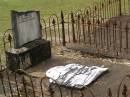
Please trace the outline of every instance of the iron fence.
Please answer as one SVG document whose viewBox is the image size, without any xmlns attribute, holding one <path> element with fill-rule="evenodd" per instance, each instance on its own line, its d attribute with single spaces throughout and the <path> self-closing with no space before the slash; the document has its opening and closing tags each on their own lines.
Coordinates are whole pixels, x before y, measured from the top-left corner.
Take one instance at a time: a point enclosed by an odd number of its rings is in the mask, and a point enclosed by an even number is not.
<svg viewBox="0 0 130 97">
<path fill-rule="evenodd" d="M 129 13 L 129 0 L 101 0 L 101 1 L 90 6 L 82 10 L 77 10 L 77 11 L 66 14 L 65 15 L 63 11 L 62 10 L 60 15 L 54 14 L 49 17 L 46 19 L 41 18 L 42 32 L 43 38 L 47 40 L 50 40 L 52 45 L 60 45 L 67 46 L 67 48 L 70 44 L 73 45 L 83 45 L 87 49 L 92 49 L 92 52 L 91 50 L 87 50 L 85 51 L 90 53 L 93 52 L 95 53 L 111 57 L 124 58 L 130 58 L 129 53 L 129 46 L 129 39 L 130 35 L 129 34 L 130 30 L 129 25 L 130 25 L 129 20 L 130 22 Z M 13 40 L 12 36 L 11 29 L 7 29 L 1 38 L 3 40 L 3 44 L 1 44 L 1 51 L 5 51 L 7 49 L 11 47 L 13 47 Z M 6 63 L 6 60 L 3 62 Z"/>
<path fill-rule="evenodd" d="M 52 45 L 60 45 L 67 46 L 70 44 L 79 44 L 77 45 L 83 44 L 88 49 L 95 49 L 95 52 L 100 54 L 117 57 L 123 57 L 129 58 L 130 38 L 129 7 L 128 2 L 129 4 L 129 0 L 102 0 L 98 3 L 94 3 L 92 6 L 88 7 L 83 10 L 78 10 L 74 12 L 72 12 L 66 15 L 61 11 L 61 15 L 59 17 L 55 14 L 51 15 L 47 20 L 45 19 L 41 19 L 42 26 L 42 30 L 43 38 L 51 41 Z M 17 70 L 16 72 L 12 72 L 10 71 L 6 68 L 2 66 L 0 68 L 0 81 L 1 90 L 2 90 L 0 94 L 2 94 L 8 97 L 44 97 L 48 96 L 53 97 L 64 97 L 65 95 L 62 89 L 62 86 L 59 86 L 57 82 L 55 80 L 55 85 L 49 83 L 50 78 L 46 77 L 41 78 L 34 76 L 31 75 L 27 73 L 23 70 Z M 13 46 L 12 42 L 13 40 L 11 32 L 13 30 L 9 29 L 4 32 L 4 34 L 1 39 L 3 40 L 3 45 L 2 45 L 4 49 L 1 49 L 4 51 Z M 125 78 L 130 78 L 130 75 L 128 75 L 122 80 L 117 91 L 117 97 L 124 96 L 122 97 L 127 97 L 128 91 L 127 85 L 123 83 Z M 92 91 L 92 90 L 87 87 L 81 90 L 76 90 L 74 88 L 71 88 L 69 97 L 75 97 L 75 90 L 78 94 L 79 92 L 78 96 L 84 97 L 87 95 L 84 91 L 88 90 L 92 97 L 96 97 Z M 112 92 L 110 88 L 109 87 L 107 95 L 109 97 L 113 97 Z"/>
<path fill-rule="evenodd" d="M 65 14 L 62 10 L 60 15 L 54 14 L 49 17 L 45 19 L 41 18 L 42 32 L 43 38 L 47 40 L 50 40 L 52 45 L 62 45 L 71 48 L 70 45 L 76 45 L 78 48 L 78 45 L 83 45 L 83 49 L 84 47 L 88 53 L 94 53 L 111 57 L 122 58 L 130 58 L 129 54 L 130 52 L 129 48 L 130 48 L 129 42 L 130 40 L 130 33 L 129 35 L 130 30 L 130 26 L 129 20 L 130 22 L 129 13 L 129 0 L 100 0 L 100 2 L 94 3 L 86 8 L 81 10 L 76 10 L 75 12 L 71 12 L 67 14 Z M 0 39 L 4 41 L 0 43 L 2 64 L 6 63 L 6 57 L 4 53 L 4 51 L 11 47 L 13 47 L 13 44 L 12 29 L 7 29 L 4 33 L 3 35 L 0 35 Z"/>
<path fill-rule="evenodd" d="M 66 15 L 61 11 L 61 15 L 59 17 L 55 14 L 49 17 L 48 21 L 41 19 L 43 20 L 42 24 L 43 28 L 43 38 L 44 38 L 51 41 L 52 45 L 61 44 L 64 46 L 68 46 L 68 44 L 72 44 L 72 45 L 76 44 L 78 45 L 82 44 L 86 46 L 85 48 L 88 49 L 94 49 L 96 53 L 98 53 L 106 56 L 117 57 L 122 57 L 126 56 L 126 58 L 130 58 L 125 54 L 128 54 L 129 50 L 129 7 L 128 5 L 129 1 L 127 0 L 102 0 L 98 3 L 94 3 L 93 6 L 88 7 L 83 10 L 78 10 L 74 12 L 72 12 Z M 110 52 L 113 54 L 108 54 Z"/>
<path fill-rule="evenodd" d="M 102 25 L 110 19 L 116 17 L 118 17 L 122 15 L 129 15 L 128 2 L 128 0 L 102 0 L 98 3 L 94 3 L 93 6 L 88 7 L 83 10 L 78 10 L 74 12 L 72 12 L 66 15 L 61 11 L 61 15 L 59 16 L 55 14 L 51 15 L 47 20 L 43 19 L 42 18 L 43 33 L 43 37 L 46 39 L 50 40 L 55 43 L 62 43 L 64 41 L 68 42 L 72 41 L 70 39 L 70 37 L 75 38 L 73 37 L 77 38 L 73 35 L 75 34 L 79 32 L 80 32 L 81 27 L 86 32 L 85 28 L 86 30 L 89 26 L 91 29 L 89 29 L 86 31 L 91 30 L 88 32 L 92 32 L 94 30 L 95 26 L 101 26 L 98 24 L 102 24 Z M 67 38 L 65 41 L 62 39 L 64 39 Z M 84 26 L 79 26 L 82 25 Z M 120 4 L 121 2 L 121 6 Z"/>
<path fill-rule="evenodd" d="M 0 73 L 0 88 L 1 92 L 0 94 L 7 97 L 67 97 L 85 97 L 87 96 L 92 97 L 96 97 L 96 96 L 90 87 L 84 87 L 83 89 L 67 88 L 68 87 L 58 85 L 58 83 L 54 80 L 52 79 L 55 82 L 50 84 L 49 79 L 51 79 L 52 78 L 45 77 L 47 76 L 41 77 L 39 77 L 29 74 L 23 70 L 19 69 L 14 72 L 9 71 L 7 68 L 2 67 Z M 126 75 L 121 81 L 117 88 L 116 95 L 114 95 L 110 88 L 107 89 L 108 91 L 106 96 L 109 97 L 115 96 L 120 97 L 129 97 L 129 89 L 128 86 L 130 85 L 126 83 L 128 83 L 130 79 L 130 75 Z M 104 92 L 103 96 L 105 94 Z M 97 89 L 96 91 L 98 91 Z"/>
</svg>

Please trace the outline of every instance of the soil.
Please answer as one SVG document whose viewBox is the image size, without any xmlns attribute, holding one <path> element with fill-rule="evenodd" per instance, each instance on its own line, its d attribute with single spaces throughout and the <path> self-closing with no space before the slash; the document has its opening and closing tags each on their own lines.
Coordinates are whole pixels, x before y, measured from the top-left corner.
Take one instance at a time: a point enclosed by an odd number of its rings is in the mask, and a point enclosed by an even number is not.
<svg viewBox="0 0 130 97">
<path fill-rule="evenodd" d="M 86 54 L 82 55 L 82 53 L 80 52 L 75 51 L 67 49 L 68 48 L 61 47 L 63 48 L 55 47 L 52 51 L 53 53 L 52 58 L 45 61 L 40 64 L 33 67 L 27 70 L 29 73 L 35 76 L 42 77 L 45 75 L 46 70 L 47 70 L 52 67 L 61 65 L 65 65 L 71 63 L 76 63 L 89 66 L 94 66 L 92 65 L 100 66 L 105 65 L 103 66 L 109 68 L 109 72 L 108 72 L 104 74 L 100 77 L 94 82 L 90 85 L 89 86 L 92 90 L 96 97 L 103 97 L 107 95 L 108 88 L 111 88 L 113 95 L 115 95 L 116 97 L 118 87 L 121 81 L 124 76 L 130 74 L 130 60 L 123 59 L 105 58 L 101 57 L 93 56 Z M 68 96 L 69 96 L 68 91 L 67 89 L 63 89 Z M 126 83 L 127 85 L 127 82 Z"/>
</svg>

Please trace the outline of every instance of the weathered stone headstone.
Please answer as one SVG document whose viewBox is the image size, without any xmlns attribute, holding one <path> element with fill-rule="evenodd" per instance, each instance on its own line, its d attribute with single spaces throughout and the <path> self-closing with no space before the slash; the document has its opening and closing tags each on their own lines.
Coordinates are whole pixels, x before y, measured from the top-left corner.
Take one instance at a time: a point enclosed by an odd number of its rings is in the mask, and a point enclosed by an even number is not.
<svg viewBox="0 0 130 97">
<path fill-rule="evenodd" d="M 39 11 L 33 11 L 21 12 L 13 11 L 11 12 L 12 18 L 12 26 L 13 32 L 14 42 L 14 46 L 15 48 L 19 48 L 23 45 L 27 43 L 36 39 L 40 39 L 42 36 L 40 25 L 40 15 Z"/>
<path fill-rule="evenodd" d="M 37 11 L 33 11 L 21 12 L 13 11 L 11 12 L 12 22 L 13 35 L 14 41 L 14 48 L 10 48 L 7 50 L 6 51 L 7 65 L 10 70 L 15 71 L 17 69 L 26 69 L 31 66 L 33 65 L 37 65 L 38 64 L 44 60 L 45 60 L 51 57 L 51 50 L 50 41 L 49 41 L 42 39 L 42 35 L 40 23 L 40 13 Z"/>
</svg>

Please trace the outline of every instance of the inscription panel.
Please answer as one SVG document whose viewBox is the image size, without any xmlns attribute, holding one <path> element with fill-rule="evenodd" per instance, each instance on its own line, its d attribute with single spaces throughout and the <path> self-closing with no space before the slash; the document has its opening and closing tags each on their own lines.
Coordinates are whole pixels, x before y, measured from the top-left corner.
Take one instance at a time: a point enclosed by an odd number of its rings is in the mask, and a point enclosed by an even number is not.
<svg viewBox="0 0 130 97">
<path fill-rule="evenodd" d="M 21 45 L 23 45 L 34 40 L 39 39 L 42 37 L 40 25 L 40 15 L 38 11 L 32 11 L 24 12 L 20 12 L 12 11 L 11 15 L 12 17 L 12 22 L 14 41 L 14 46 L 15 48 L 19 48 L 23 46 Z"/>
</svg>

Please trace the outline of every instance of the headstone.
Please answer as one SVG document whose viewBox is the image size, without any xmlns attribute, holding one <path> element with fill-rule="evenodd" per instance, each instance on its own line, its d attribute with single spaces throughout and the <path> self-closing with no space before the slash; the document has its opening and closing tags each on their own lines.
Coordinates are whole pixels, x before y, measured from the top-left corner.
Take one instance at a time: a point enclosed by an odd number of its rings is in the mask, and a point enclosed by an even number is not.
<svg viewBox="0 0 130 97">
<path fill-rule="evenodd" d="M 50 41 L 49 41 L 42 39 L 41 29 L 40 22 L 40 12 L 36 11 L 32 11 L 22 12 L 13 11 L 11 12 L 12 22 L 13 35 L 14 41 L 14 48 L 11 48 L 7 49 L 5 53 L 6 53 L 7 65 L 10 70 L 14 71 L 18 69 L 26 69 L 33 65 L 36 65 L 47 59 L 51 57 L 51 50 Z"/>
<path fill-rule="evenodd" d="M 14 46 L 15 48 L 19 48 L 23 46 L 23 45 L 36 39 L 40 39 L 42 37 L 40 22 L 40 15 L 39 11 L 33 11 L 21 12 L 13 11 L 11 12 L 12 22 L 13 35 L 14 39 Z"/>
</svg>

